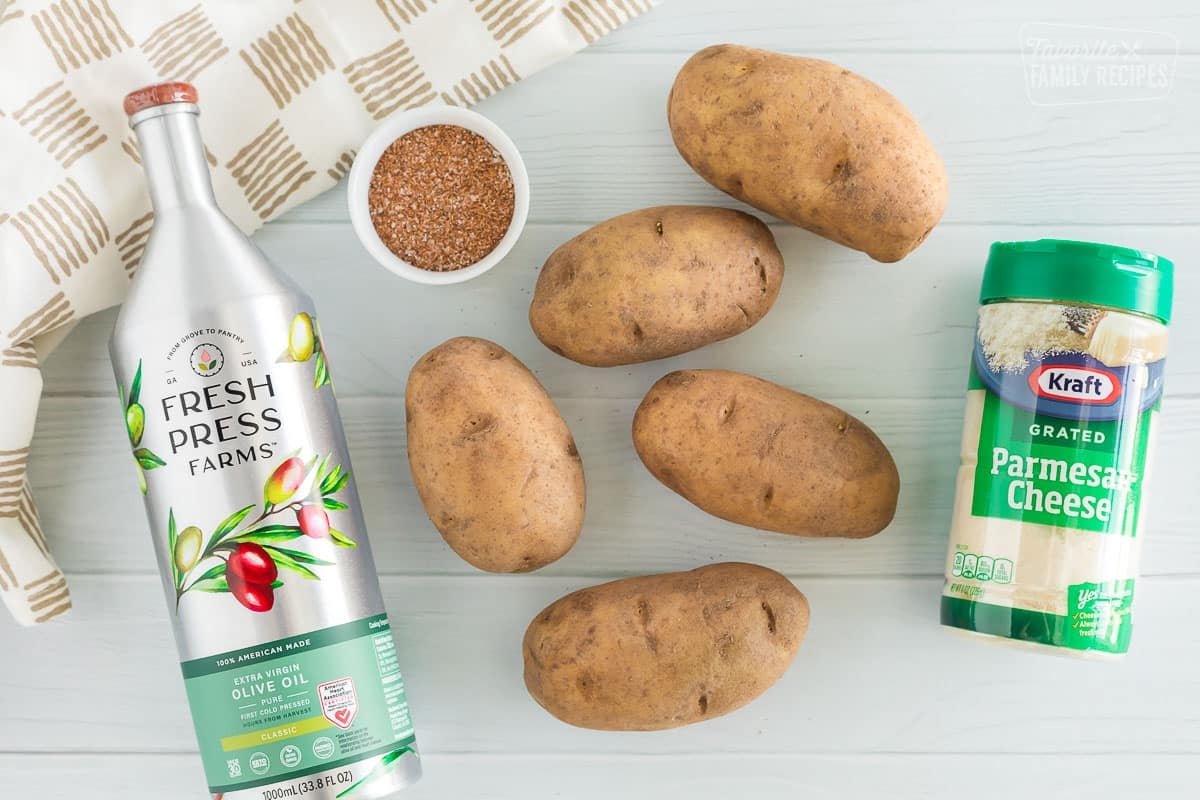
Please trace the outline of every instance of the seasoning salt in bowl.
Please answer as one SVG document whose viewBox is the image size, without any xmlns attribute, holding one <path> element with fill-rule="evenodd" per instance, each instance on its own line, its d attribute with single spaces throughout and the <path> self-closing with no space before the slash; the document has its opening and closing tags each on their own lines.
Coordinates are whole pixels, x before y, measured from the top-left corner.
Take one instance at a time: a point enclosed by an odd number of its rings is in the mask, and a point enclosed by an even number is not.
<svg viewBox="0 0 1200 800">
<path fill-rule="evenodd" d="M 358 152 L 348 178 L 348 204 L 351 221 L 358 239 L 377 262 L 397 275 L 422 284 L 450 284 L 480 276 L 501 261 L 517 241 L 526 222 L 529 202 L 529 183 L 525 165 L 513 141 L 494 123 L 474 111 L 454 106 L 426 106 L 390 116 L 371 133 Z M 496 164 L 497 153 L 504 163 Z"/>
</svg>

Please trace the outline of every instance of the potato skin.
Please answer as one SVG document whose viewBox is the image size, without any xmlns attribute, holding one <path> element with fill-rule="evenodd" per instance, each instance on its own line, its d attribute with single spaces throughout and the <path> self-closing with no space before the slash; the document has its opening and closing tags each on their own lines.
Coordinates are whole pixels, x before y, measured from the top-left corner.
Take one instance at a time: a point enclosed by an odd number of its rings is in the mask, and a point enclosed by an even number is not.
<svg viewBox="0 0 1200 800">
<path fill-rule="evenodd" d="M 533 698 L 556 718 L 575 726 L 606 730 L 643 731 L 673 728 L 726 714 L 754 700 L 782 676 L 795 656 L 809 625 L 809 608 L 806 598 L 782 575 L 764 567 L 742 563 L 719 563 L 688 571 L 622 579 L 577 591 L 548 606 L 528 625 L 523 644 L 525 685 Z"/>
<path fill-rule="evenodd" d="M 895 514 L 900 480 L 891 454 L 877 436 L 859 420 L 822 401 L 745 374 L 720 370 L 692 370 L 669 373 L 650 389 L 634 415 L 633 438 L 636 451 L 648 470 L 668 487 L 710 514 L 741 525 L 798 536 L 864 538 L 884 530 Z"/>
<path fill-rule="evenodd" d="M 734 210 L 699 206 L 666 206 L 633 211 L 598 224 L 559 247 L 547 260 L 538 278 L 528 317 L 535 334 L 548 348 L 579 363 L 592 366 L 626 365 L 677 355 L 741 333 L 759 321 L 773 305 L 783 280 L 783 260 L 770 229 L 754 217 Z"/>
<path fill-rule="evenodd" d="M 458 337 L 441 344 L 420 358 L 409 375 L 405 397 L 408 455 L 414 483 L 428 515 L 451 548 L 470 564 L 489 572 L 527 572 L 559 559 L 575 544 L 583 524 L 586 494 L 582 461 L 568 427 L 542 386 L 528 369 L 503 347 L 482 338 Z"/>
<path fill-rule="evenodd" d="M 714 186 L 759 209 L 884 262 L 898 261 L 921 243 L 943 215 L 947 199 L 947 179 L 943 163 L 917 122 L 898 100 L 876 84 L 835 64 L 725 43 L 700 50 L 680 69 L 668 101 L 668 122 L 678 151 L 698 174 Z"/>
</svg>

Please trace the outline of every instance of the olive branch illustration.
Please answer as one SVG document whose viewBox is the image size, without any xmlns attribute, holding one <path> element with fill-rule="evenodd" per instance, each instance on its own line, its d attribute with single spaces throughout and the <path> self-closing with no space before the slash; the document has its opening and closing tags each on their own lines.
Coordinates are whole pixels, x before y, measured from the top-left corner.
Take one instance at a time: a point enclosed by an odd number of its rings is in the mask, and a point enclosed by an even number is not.
<svg viewBox="0 0 1200 800">
<path fill-rule="evenodd" d="M 264 485 L 262 506 L 253 503 L 234 512 L 217 524 L 205 544 L 204 532 L 195 525 L 179 530 L 173 508 L 169 509 L 168 540 L 177 610 L 184 595 L 190 592 L 229 593 L 247 609 L 257 612 L 270 611 L 274 604 L 274 590 L 284 585 L 279 576 L 281 568 L 309 580 L 321 580 L 314 568 L 332 566 L 334 562 L 321 559 L 308 552 L 280 545 L 304 536 L 314 539 L 329 539 L 336 547 L 351 548 L 358 546 L 352 539 L 330 526 L 329 512 L 348 509 L 348 505 L 335 497 L 350 482 L 350 472 L 329 463 L 332 455 L 314 456 L 306 462 L 298 453 L 286 457 L 273 471 Z M 295 524 L 278 521 L 278 514 L 294 513 Z M 299 491 L 307 484 L 311 484 L 307 494 Z"/>
<path fill-rule="evenodd" d="M 312 359 L 314 363 L 314 390 L 326 385 L 332 386 L 327 357 L 323 345 L 319 322 L 306 312 L 300 312 L 293 319 L 289 329 L 288 346 L 280 361 L 306 362 Z"/>
<path fill-rule="evenodd" d="M 120 398 L 124 412 L 126 428 L 133 451 L 132 452 L 137 469 L 140 489 L 143 495 L 147 493 L 146 472 L 166 465 L 166 461 L 147 448 L 140 446 L 145 431 L 145 409 L 139 402 L 142 379 L 142 362 L 140 358 L 127 397 L 123 384 L 118 384 Z"/>
</svg>

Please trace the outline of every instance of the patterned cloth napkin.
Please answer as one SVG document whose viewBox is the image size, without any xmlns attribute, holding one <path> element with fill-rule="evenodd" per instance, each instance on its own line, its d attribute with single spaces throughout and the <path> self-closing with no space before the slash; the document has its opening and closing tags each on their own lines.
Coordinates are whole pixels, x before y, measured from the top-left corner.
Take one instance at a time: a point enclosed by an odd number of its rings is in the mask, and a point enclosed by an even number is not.
<svg viewBox="0 0 1200 800">
<path fill-rule="evenodd" d="M 137 145 L 121 108 L 125 92 L 161 80 L 187 80 L 198 87 L 203 112 L 200 119 L 218 201 L 227 214 L 246 232 L 336 184 L 347 172 L 359 144 L 377 121 L 397 111 L 435 101 L 468 106 L 588 44 L 655 4 L 657 0 L 207 0 L 69 0 L 0 2 L 0 364 L 0 594 L 18 622 L 29 625 L 50 619 L 70 609 L 69 590 L 48 549 L 25 473 L 42 383 L 39 364 L 81 317 L 121 302 L 145 246 L 153 218 L 144 185 Z"/>
</svg>

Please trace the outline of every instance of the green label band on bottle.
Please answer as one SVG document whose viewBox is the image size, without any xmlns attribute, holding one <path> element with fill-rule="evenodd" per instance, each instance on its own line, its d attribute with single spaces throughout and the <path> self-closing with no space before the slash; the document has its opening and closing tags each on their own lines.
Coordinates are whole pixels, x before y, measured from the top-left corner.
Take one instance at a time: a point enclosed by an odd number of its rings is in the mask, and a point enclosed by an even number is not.
<svg viewBox="0 0 1200 800">
<path fill-rule="evenodd" d="M 215 794 L 262 786 L 344 766 L 376 756 L 387 757 L 410 746 L 415 740 L 390 627 L 385 613 L 365 619 L 181 664 L 210 791 Z"/>
</svg>

